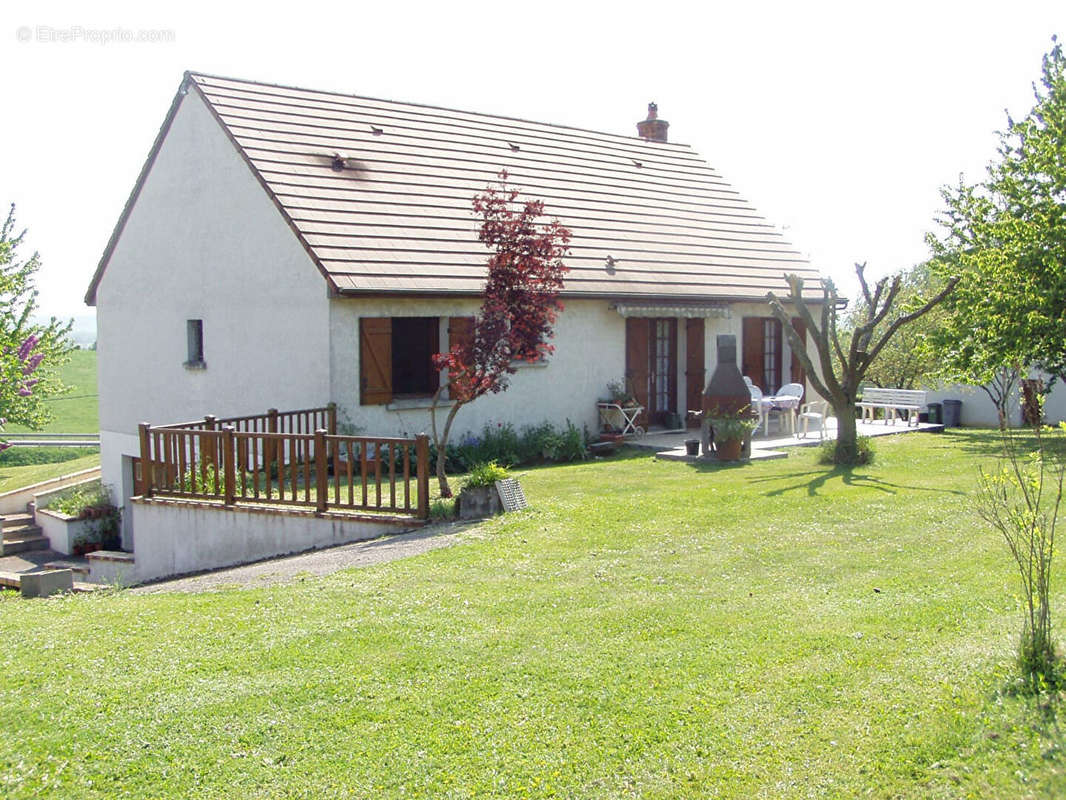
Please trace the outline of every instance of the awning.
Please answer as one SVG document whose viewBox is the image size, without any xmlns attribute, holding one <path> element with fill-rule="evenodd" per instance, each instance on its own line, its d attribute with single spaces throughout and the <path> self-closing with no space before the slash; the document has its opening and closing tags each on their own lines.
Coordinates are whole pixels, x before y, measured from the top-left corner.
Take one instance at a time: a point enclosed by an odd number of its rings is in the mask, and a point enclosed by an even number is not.
<svg viewBox="0 0 1066 800">
<path fill-rule="evenodd" d="M 721 318 L 728 319 L 732 317 L 730 305 L 723 303 L 677 304 L 647 304 L 615 303 L 614 308 L 622 317 L 669 317 L 692 318 Z"/>
</svg>

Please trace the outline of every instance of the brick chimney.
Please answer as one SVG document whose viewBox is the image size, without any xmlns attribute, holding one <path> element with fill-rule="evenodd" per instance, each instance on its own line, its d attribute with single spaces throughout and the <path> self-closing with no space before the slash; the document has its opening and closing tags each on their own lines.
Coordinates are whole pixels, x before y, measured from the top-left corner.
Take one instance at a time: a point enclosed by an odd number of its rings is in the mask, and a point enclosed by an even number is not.
<svg viewBox="0 0 1066 800">
<path fill-rule="evenodd" d="M 648 141 L 664 142 L 668 141 L 667 133 L 669 125 L 667 121 L 658 119 L 658 111 L 657 104 L 653 102 L 648 104 L 648 116 L 646 120 L 637 123 L 638 135 Z"/>
</svg>

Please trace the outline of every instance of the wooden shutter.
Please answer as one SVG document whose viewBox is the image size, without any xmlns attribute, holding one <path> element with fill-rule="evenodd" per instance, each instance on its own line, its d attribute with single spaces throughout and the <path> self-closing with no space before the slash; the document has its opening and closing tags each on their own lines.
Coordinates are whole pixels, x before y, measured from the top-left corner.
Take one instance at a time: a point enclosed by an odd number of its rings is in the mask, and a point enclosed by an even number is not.
<svg viewBox="0 0 1066 800">
<path fill-rule="evenodd" d="M 798 383 L 806 387 L 806 380 L 805 371 L 802 364 L 793 352 L 791 356 L 790 378 L 792 383 Z M 806 329 L 804 320 L 801 318 L 792 318 L 791 323 L 793 328 L 806 347 Z"/>
<path fill-rule="evenodd" d="M 360 404 L 365 405 L 375 405 L 389 403 L 392 399 L 392 333 L 391 318 L 380 318 L 362 317 L 360 321 Z"/>
<path fill-rule="evenodd" d="M 626 318 L 626 379 L 629 390 L 631 390 L 641 406 L 648 407 L 649 369 L 649 341 L 650 335 L 649 320 L 645 318 Z M 639 424 L 647 427 L 647 416 L 646 412 L 638 418 Z"/>
<path fill-rule="evenodd" d="M 705 322 L 703 318 L 688 318 L 686 324 L 686 406 L 681 412 L 689 427 L 700 427 L 697 419 L 688 417 L 687 410 L 699 411 L 702 407 L 702 395 L 706 381 L 705 354 Z"/>
<path fill-rule="evenodd" d="M 765 392 L 769 391 L 764 385 L 764 362 L 763 358 L 764 340 L 763 317 L 744 317 L 742 321 L 742 337 L 741 370 L 743 375 L 751 379 L 753 383 Z"/>
<path fill-rule="evenodd" d="M 474 317 L 450 317 L 448 321 L 448 347 L 449 351 L 458 344 L 464 346 L 472 343 L 473 337 Z"/>
</svg>

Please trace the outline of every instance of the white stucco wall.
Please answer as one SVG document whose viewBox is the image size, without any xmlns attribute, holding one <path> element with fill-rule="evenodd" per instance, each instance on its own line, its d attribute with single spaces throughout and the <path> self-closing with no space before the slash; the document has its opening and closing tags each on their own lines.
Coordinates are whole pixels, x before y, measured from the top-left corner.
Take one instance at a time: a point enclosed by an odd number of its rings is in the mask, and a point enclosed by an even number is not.
<svg viewBox="0 0 1066 800">
<path fill-rule="evenodd" d="M 998 426 L 998 416 L 994 405 L 986 392 L 978 387 L 963 385 L 956 385 L 927 390 L 927 402 L 941 402 L 945 399 L 954 399 L 962 401 L 961 414 L 961 422 L 963 426 L 994 427 Z M 1066 388 L 1061 381 L 1056 381 L 1051 391 L 1045 399 L 1044 412 L 1044 419 L 1047 424 L 1055 424 L 1066 419 Z M 1020 385 L 1015 388 L 1009 405 L 1008 420 L 1011 426 L 1021 425 L 1021 389 Z"/>
<path fill-rule="evenodd" d="M 486 424 L 509 423 L 519 429 L 548 420 L 561 428 L 568 419 L 580 429 L 584 424 L 594 433 L 597 423 L 596 400 L 606 394 L 606 383 L 622 378 L 625 370 L 625 320 L 604 301 L 570 300 L 555 324 L 554 352 L 545 365 L 521 365 L 505 392 L 480 398 L 459 411 L 453 429 L 453 441 L 465 432 L 480 432 Z M 427 408 L 400 409 L 398 404 L 360 406 L 359 401 L 359 318 L 363 316 L 387 317 L 402 316 L 473 316 L 481 304 L 475 299 L 443 299 L 423 300 L 400 298 L 334 299 L 330 308 L 331 346 L 331 399 L 338 403 L 338 420 L 358 427 L 362 432 L 410 435 L 431 430 Z M 441 348 L 447 347 L 446 336 L 442 333 Z"/>
<path fill-rule="evenodd" d="M 326 282 L 197 94 L 185 96 L 117 243 L 97 291 L 100 416 L 103 482 L 118 488 L 125 485 L 121 454 L 136 454 L 138 422 L 162 424 L 215 414 L 221 416 L 324 405 L 329 399 L 329 314 Z M 187 369 L 186 320 L 203 319 L 205 369 Z"/>
</svg>

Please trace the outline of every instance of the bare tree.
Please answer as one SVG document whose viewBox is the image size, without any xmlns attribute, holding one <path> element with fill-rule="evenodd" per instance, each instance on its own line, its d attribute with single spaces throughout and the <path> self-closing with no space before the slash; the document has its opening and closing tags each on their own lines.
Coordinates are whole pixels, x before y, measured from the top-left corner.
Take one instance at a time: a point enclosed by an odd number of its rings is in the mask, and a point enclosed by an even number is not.
<svg viewBox="0 0 1066 800">
<path fill-rule="evenodd" d="M 794 274 L 785 275 L 790 291 L 785 300 L 799 313 L 817 350 L 817 367 L 807 351 L 806 345 L 791 324 L 792 314 L 772 291 L 766 296 L 773 313 L 781 322 L 794 356 L 800 359 L 815 390 L 832 404 L 837 420 L 836 463 L 855 464 L 857 449 L 856 402 L 858 391 L 870 365 L 892 337 L 901 327 L 923 315 L 943 300 L 955 288 L 958 278 L 950 280 L 943 289 L 918 308 L 895 317 L 891 322 L 886 322 L 902 287 L 901 276 L 885 277 L 876 283 L 872 292 L 864 276 L 865 264 L 855 264 L 866 310 L 851 328 L 849 341 L 838 333 L 837 320 L 841 301 L 831 280 L 823 279 L 820 318 L 816 320 L 803 296 L 803 279 Z"/>
</svg>

